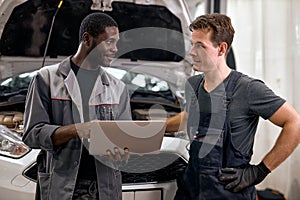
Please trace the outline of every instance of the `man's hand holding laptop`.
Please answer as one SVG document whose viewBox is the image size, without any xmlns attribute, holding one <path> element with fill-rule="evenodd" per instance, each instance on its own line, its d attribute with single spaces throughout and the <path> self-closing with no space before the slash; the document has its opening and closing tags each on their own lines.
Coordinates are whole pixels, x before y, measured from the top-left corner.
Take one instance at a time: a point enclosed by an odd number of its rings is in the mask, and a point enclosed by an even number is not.
<svg viewBox="0 0 300 200">
<path fill-rule="evenodd" d="M 129 153 L 129 148 L 125 147 L 124 149 L 124 153 L 121 153 L 120 149 L 118 147 L 114 147 L 113 149 L 107 149 L 106 152 L 106 157 L 111 161 L 113 161 L 117 163 L 115 164 L 123 165 L 127 163 L 130 156 Z M 89 122 L 83 123 L 79 123 L 75 124 L 77 131 L 79 137 L 83 139 L 90 139 L 91 128 L 92 126 L 93 121 Z M 113 152 L 111 151 L 113 150 Z"/>
</svg>

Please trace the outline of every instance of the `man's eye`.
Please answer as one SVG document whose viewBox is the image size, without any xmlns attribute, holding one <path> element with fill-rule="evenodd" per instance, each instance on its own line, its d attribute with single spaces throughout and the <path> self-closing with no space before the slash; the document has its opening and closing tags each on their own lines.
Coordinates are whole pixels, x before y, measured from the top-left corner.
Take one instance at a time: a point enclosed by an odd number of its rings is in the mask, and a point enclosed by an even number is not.
<svg viewBox="0 0 300 200">
<path fill-rule="evenodd" d="M 197 43 L 195 45 L 196 48 L 203 48 L 203 46 L 201 44 Z"/>
<path fill-rule="evenodd" d="M 107 44 L 112 44 L 112 41 L 111 40 L 107 40 L 106 43 Z"/>
<path fill-rule="evenodd" d="M 199 43 L 191 43 L 192 46 L 194 46 L 194 48 L 199 48 L 197 49 L 202 48 L 204 47 Z"/>
</svg>

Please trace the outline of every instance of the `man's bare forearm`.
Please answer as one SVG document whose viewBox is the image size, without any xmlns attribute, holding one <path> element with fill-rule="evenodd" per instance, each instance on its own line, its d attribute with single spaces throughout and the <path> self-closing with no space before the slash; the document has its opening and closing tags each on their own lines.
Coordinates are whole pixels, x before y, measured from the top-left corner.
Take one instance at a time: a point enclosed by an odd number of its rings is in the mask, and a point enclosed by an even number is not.
<svg viewBox="0 0 300 200">
<path fill-rule="evenodd" d="M 273 170 L 281 164 L 295 149 L 298 146 L 299 142 L 300 130 L 300 126 L 295 126 L 290 128 L 284 129 L 286 128 L 283 129 L 274 146 L 270 152 L 264 157 L 263 161 L 268 168 L 272 171 Z M 298 127 L 298 130 L 294 130 L 297 128 Z"/>
<path fill-rule="evenodd" d="M 74 138 L 78 136 L 75 124 L 71 124 L 71 125 L 62 126 L 56 129 L 54 133 L 52 135 L 52 139 L 54 146 L 58 146 L 67 142 Z"/>
<path fill-rule="evenodd" d="M 166 132 L 175 132 L 180 130 L 183 129 L 183 125 L 185 127 L 187 119 L 187 113 L 184 111 L 172 117 L 167 119 L 167 120 Z"/>
</svg>

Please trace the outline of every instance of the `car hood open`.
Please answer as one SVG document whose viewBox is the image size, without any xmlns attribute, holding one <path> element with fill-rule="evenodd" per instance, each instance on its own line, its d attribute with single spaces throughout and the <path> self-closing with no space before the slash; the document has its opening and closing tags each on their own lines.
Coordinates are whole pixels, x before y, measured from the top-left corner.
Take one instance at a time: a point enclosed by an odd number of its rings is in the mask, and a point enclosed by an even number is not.
<svg viewBox="0 0 300 200">
<path fill-rule="evenodd" d="M 64 0 L 62 5 L 56 16 L 53 27 L 50 42 L 47 50 L 45 66 L 46 65 L 58 62 L 67 56 L 75 53 L 78 45 L 78 31 L 81 20 L 88 14 L 92 12 L 104 12 L 112 16 L 117 21 L 120 31 L 119 53 L 116 57 L 128 63 L 135 63 L 150 62 L 155 63 L 154 65 L 175 66 L 177 70 L 187 74 L 191 73 L 190 60 L 186 57 L 189 46 L 189 37 L 190 33 L 187 27 L 190 22 L 189 14 L 184 0 L 138 1 L 129 0 L 117 1 L 112 0 L 108 1 L 104 0 L 102 4 L 94 4 L 101 1 L 83 0 Z M 0 20 L 0 51 L 1 55 L 0 60 L 0 80 L 13 75 L 41 68 L 47 40 L 53 16 L 56 11 L 60 0 L 31 0 L 27 1 L 21 0 L 13 0 L 9 1 L 0 1 L 0 10 L 2 14 Z M 151 67 L 151 64 L 146 64 L 145 67 Z M 117 64 L 112 67 L 118 67 Z"/>
</svg>

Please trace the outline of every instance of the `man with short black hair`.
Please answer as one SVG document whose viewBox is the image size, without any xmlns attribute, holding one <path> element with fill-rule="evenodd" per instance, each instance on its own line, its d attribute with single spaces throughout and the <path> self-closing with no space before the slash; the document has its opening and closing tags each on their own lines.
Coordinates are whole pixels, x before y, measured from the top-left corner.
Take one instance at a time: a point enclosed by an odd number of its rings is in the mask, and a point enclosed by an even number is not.
<svg viewBox="0 0 300 200">
<path fill-rule="evenodd" d="M 117 24 L 111 17 L 103 13 L 93 13 L 84 18 L 80 26 L 79 37 L 80 42 L 76 54 L 67 58 L 60 63 L 42 68 L 33 79 L 30 85 L 26 101 L 23 141 L 32 148 L 40 148 L 41 151 L 37 158 L 38 176 L 36 199 L 50 199 L 54 200 L 61 199 L 108 199 L 113 200 L 122 198 L 122 189 L 121 174 L 119 170 L 105 164 L 96 159 L 88 153 L 88 140 L 90 133 L 90 120 L 114 120 L 131 119 L 131 113 L 128 92 L 124 83 L 105 72 L 102 66 L 108 66 L 113 59 L 118 49 L 116 45 L 119 39 L 119 32 Z M 121 162 L 128 159 L 129 155 L 128 148 L 122 153 L 116 147 L 113 154 L 109 149 L 107 156 L 114 162 Z"/>
</svg>

